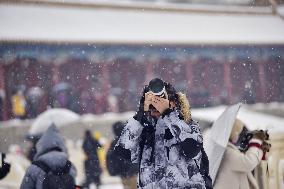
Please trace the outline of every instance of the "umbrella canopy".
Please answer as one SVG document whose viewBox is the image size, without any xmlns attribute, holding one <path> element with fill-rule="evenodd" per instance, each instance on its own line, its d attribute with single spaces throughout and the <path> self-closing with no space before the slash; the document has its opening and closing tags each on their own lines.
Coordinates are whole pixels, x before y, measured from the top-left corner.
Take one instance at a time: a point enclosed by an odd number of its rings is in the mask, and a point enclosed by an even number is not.
<svg viewBox="0 0 284 189">
<path fill-rule="evenodd" d="M 37 97 L 35 98 L 43 96 L 44 92 L 40 87 L 30 87 L 32 88 L 28 89 L 27 96 L 30 97 Z"/>
<path fill-rule="evenodd" d="M 78 120 L 80 117 L 79 115 L 69 110 L 65 109 L 57 108 L 53 108 L 55 109 L 50 109 L 46 111 L 39 115 L 33 123 L 29 131 L 29 135 L 32 136 L 40 135 L 47 130 L 47 129 L 50 125 L 55 124 L 57 127 L 61 127 L 68 124 Z"/>
<path fill-rule="evenodd" d="M 72 88 L 70 84 L 65 82 L 62 82 L 57 84 L 53 87 L 52 91 L 53 93 L 57 93 L 61 91 L 64 91 L 71 90 L 71 88 Z"/>
<path fill-rule="evenodd" d="M 210 138 L 209 136 L 208 146 L 206 150 L 209 160 L 210 163 L 209 168 L 209 172 L 213 182 L 214 183 L 219 167 L 228 143 L 229 137 L 231 133 L 236 117 L 241 106 L 241 103 L 228 107 L 214 123 L 211 129 Z"/>
</svg>

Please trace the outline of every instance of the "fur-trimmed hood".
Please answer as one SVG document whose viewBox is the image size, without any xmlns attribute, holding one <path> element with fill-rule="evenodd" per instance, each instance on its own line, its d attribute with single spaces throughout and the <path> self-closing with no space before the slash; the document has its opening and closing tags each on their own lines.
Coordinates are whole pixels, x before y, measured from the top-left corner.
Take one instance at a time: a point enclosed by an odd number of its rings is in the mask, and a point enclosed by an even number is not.
<svg viewBox="0 0 284 189">
<path fill-rule="evenodd" d="M 190 123 L 191 119 L 191 108 L 188 100 L 186 96 L 186 95 L 181 92 L 177 92 L 179 104 L 180 106 L 180 110 L 179 110 L 183 118 L 186 123 Z"/>
</svg>

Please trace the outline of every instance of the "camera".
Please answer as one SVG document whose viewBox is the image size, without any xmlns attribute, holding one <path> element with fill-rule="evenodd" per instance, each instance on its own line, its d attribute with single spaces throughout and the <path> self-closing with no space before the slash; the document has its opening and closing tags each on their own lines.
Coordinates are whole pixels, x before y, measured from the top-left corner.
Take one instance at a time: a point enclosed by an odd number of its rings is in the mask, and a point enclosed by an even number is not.
<svg viewBox="0 0 284 189">
<path fill-rule="evenodd" d="M 167 98 L 165 86 L 164 81 L 158 78 L 153 78 L 155 79 L 152 79 L 149 83 L 148 87 L 149 91 L 153 93 L 153 94 L 157 96 L 165 99 Z M 152 105 L 150 105 L 149 108 L 149 110 L 156 110 L 154 106 Z"/>
<path fill-rule="evenodd" d="M 266 139 L 264 140 L 268 140 L 269 138 L 269 136 L 268 131 L 259 130 L 249 131 L 248 130 L 245 126 L 239 136 L 239 138 L 237 142 L 237 145 L 240 151 L 245 152 L 248 150 L 249 146 L 249 142 L 253 137 L 254 135 L 258 133 L 262 133 L 264 132 L 266 136 Z"/>
<path fill-rule="evenodd" d="M 149 83 L 148 87 L 150 92 L 154 93 L 153 94 L 162 98 L 165 98 L 166 100 L 166 91 L 164 81 L 158 78 L 154 78 L 156 79 L 152 79 Z"/>
<path fill-rule="evenodd" d="M 245 126 L 239 136 L 239 138 L 237 142 L 237 145 L 240 151 L 244 152 L 248 150 L 248 145 L 250 140 L 252 139 L 253 135 L 252 133 L 248 131 L 248 128 L 247 130 Z"/>
</svg>

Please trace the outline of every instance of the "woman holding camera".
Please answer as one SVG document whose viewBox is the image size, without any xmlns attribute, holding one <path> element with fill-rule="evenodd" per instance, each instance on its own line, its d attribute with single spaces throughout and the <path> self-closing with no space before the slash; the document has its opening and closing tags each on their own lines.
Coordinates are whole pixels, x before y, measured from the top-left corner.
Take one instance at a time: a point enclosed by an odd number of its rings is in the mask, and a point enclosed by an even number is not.
<svg viewBox="0 0 284 189">
<path fill-rule="evenodd" d="M 134 117 L 129 119 L 117 144 L 131 152 L 131 159 L 133 163 L 138 163 L 139 167 L 139 173 L 137 181 L 138 188 L 149 189 L 162 189 L 167 188 L 176 189 L 187 188 L 206 189 L 205 178 L 211 179 L 208 175 L 208 159 L 203 149 L 203 140 L 198 123 L 191 119 L 189 104 L 185 96 L 181 93 L 177 93 L 172 85 L 157 78 L 150 81 L 149 85 L 145 86 L 140 102 L 139 108 Z"/>
<path fill-rule="evenodd" d="M 214 189 L 259 189 L 257 182 L 252 173 L 252 172 L 257 166 L 264 157 L 266 152 L 269 151 L 270 145 L 264 141 L 268 139 L 267 133 L 263 131 L 255 131 L 252 138 L 249 142 L 247 151 L 243 153 L 238 149 L 236 145 L 240 135 L 245 125 L 238 119 L 236 119 L 230 136 L 229 141 L 220 166 L 214 185 Z"/>
</svg>

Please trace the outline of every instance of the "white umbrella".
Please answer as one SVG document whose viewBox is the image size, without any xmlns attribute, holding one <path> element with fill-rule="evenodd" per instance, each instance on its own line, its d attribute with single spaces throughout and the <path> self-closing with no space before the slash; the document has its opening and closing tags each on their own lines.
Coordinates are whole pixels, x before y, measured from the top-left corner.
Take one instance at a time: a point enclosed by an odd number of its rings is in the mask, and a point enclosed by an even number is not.
<svg viewBox="0 0 284 189">
<path fill-rule="evenodd" d="M 55 94 L 61 91 L 71 90 L 71 88 L 72 88 L 70 84 L 65 82 L 61 82 L 61 83 L 56 84 L 53 88 L 52 90 L 54 94 Z"/>
<path fill-rule="evenodd" d="M 213 184 L 214 183 L 219 167 L 228 143 L 229 137 L 235 121 L 238 112 L 240 108 L 241 104 L 239 103 L 240 104 L 233 105 L 227 108 L 221 115 L 214 123 L 211 129 L 208 144 L 208 146 L 206 150 L 209 160 L 209 172 L 212 179 Z"/>
<path fill-rule="evenodd" d="M 28 90 L 27 95 L 27 96 L 32 97 L 38 97 L 39 98 L 43 96 L 44 92 L 40 87 L 32 87 Z"/>
<path fill-rule="evenodd" d="M 80 117 L 79 115 L 67 109 L 59 108 L 53 108 L 55 109 L 50 109 L 42 113 L 36 118 L 31 127 L 29 131 L 29 135 L 33 136 L 34 135 L 39 135 L 46 131 L 49 126 L 53 124 L 54 124 L 58 127 L 60 127 L 68 124 L 78 120 Z"/>
</svg>

